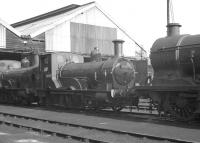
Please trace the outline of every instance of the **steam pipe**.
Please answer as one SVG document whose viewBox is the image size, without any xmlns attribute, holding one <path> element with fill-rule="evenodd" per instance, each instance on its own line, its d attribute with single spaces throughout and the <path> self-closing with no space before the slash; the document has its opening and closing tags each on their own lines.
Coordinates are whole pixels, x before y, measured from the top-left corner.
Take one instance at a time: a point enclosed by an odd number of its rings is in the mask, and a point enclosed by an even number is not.
<svg viewBox="0 0 200 143">
<path fill-rule="evenodd" d="M 14 75 L 18 74 L 22 74 L 33 70 L 39 67 L 39 57 L 40 56 L 36 55 L 34 57 L 34 63 L 33 61 L 34 64 L 32 66 L 23 68 L 17 69 L 8 70 L 4 72 L 1 72 L 2 75 L 9 75 L 16 74 Z"/>
</svg>

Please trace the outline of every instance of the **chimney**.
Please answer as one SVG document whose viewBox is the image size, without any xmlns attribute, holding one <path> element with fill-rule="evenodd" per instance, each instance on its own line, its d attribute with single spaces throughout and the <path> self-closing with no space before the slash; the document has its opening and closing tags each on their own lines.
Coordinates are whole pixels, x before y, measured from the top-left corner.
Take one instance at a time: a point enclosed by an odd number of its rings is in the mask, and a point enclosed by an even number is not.
<svg viewBox="0 0 200 143">
<path fill-rule="evenodd" d="M 114 56 L 117 57 L 122 57 L 123 55 L 123 45 L 124 41 L 119 39 L 111 41 L 114 43 Z"/>
<path fill-rule="evenodd" d="M 166 28 L 167 26 L 167 34 L 168 38 L 170 36 L 176 36 L 180 35 L 180 29 L 181 25 L 178 23 L 171 23 L 167 24 Z"/>
</svg>

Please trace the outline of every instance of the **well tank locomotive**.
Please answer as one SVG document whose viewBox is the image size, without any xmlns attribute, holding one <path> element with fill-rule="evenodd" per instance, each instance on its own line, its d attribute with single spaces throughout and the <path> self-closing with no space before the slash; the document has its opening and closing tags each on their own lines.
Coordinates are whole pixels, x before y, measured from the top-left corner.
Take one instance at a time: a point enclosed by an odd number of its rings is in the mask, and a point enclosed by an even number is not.
<svg viewBox="0 0 200 143">
<path fill-rule="evenodd" d="M 96 91 L 87 95 L 88 98 L 87 104 L 92 104 L 88 106 L 97 106 L 99 107 L 104 106 L 108 106 L 105 104 L 109 104 L 116 110 L 120 110 L 123 106 L 126 97 L 128 98 L 127 94 L 128 90 L 134 86 L 135 78 L 135 68 L 132 63 L 132 62 L 124 58 L 121 53 L 122 45 L 123 41 L 121 40 L 114 41 L 115 52 L 115 56 L 106 60 L 102 61 L 93 61 L 85 63 L 67 63 L 61 67 L 58 73 L 58 78 L 63 88 L 73 90 Z M 113 102 L 111 102 L 111 98 Z M 109 93 L 110 91 L 111 95 Z"/>
</svg>

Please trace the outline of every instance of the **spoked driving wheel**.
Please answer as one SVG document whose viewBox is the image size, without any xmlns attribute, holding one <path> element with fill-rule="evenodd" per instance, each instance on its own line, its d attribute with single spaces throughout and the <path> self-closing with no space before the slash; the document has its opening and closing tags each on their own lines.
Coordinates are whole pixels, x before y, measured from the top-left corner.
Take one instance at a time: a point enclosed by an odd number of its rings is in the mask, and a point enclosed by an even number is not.
<svg viewBox="0 0 200 143">
<path fill-rule="evenodd" d="M 113 111 L 119 112 L 120 111 L 124 108 L 123 106 L 119 105 L 113 105 L 112 107 Z"/>
<path fill-rule="evenodd" d="M 120 111 L 124 108 L 124 104 L 123 99 L 118 98 L 114 98 L 112 102 L 112 107 L 113 111 L 115 111 L 119 112 Z"/>
</svg>

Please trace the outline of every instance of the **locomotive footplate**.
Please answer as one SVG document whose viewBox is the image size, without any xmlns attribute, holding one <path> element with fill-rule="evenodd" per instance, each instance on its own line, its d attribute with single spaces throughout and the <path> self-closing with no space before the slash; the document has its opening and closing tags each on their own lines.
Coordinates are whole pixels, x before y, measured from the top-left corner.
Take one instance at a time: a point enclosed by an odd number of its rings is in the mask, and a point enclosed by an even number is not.
<svg viewBox="0 0 200 143">
<path fill-rule="evenodd" d="M 44 102 L 40 104 L 43 104 L 49 106 L 61 106 L 67 108 L 99 108 L 103 107 L 108 106 L 109 102 L 110 100 L 111 102 L 111 93 L 110 91 L 96 90 L 75 90 L 57 89 L 42 89 L 38 90 L 40 92 L 39 97 L 40 95 L 40 101 Z M 44 94 L 41 94 L 42 93 Z"/>
<path fill-rule="evenodd" d="M 136 86 L 132 91 L 133 95 L 140 97 L 150 98 L 155 107 L 158 109 L 159 114 L 164 114 L 164 116 L 169 116 L 174 118 L 175 117 L 176 119 L 186 121 L 191 120 L 195 118 L 199 118 L 200 104 L 200 86 L 142 86 L 138 87 Z"/>
<path fill-rule="evenodd" d="M 200 90 L 200 86 L 135 86 L 134 89 L 136 91 L 176 91 L 174 92 L 178 91 L 181 92 L 179 91 L 184 92 L 199 92 Z"/>
</svg>

